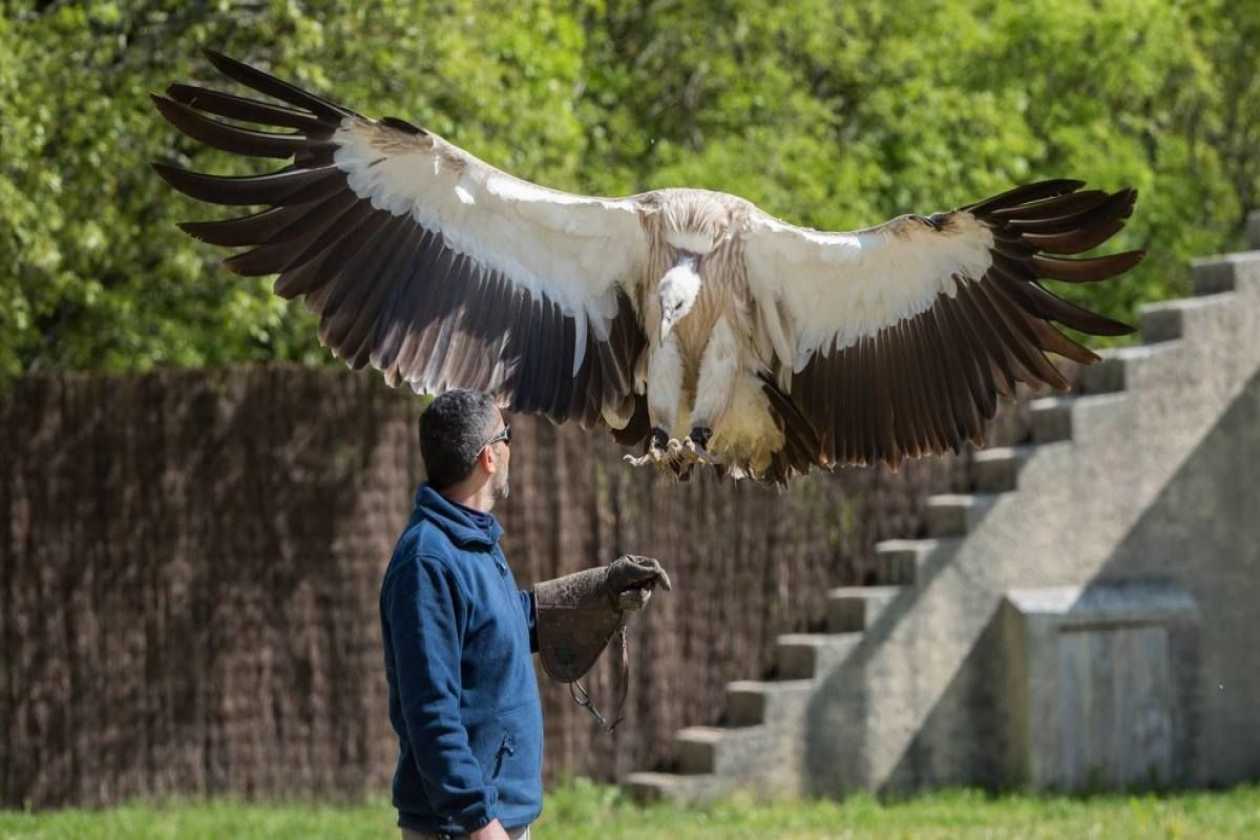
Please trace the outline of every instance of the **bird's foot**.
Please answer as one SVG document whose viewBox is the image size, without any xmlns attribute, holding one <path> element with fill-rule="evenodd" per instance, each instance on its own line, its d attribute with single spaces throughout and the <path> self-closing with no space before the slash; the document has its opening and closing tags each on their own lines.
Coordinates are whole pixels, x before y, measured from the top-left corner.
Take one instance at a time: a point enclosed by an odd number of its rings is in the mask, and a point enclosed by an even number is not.
<svg viewBox="0 0 1260 840">
<path fill-rule="evenodd" d="M 707 427 L 696 426 L 692 429 L 683 446 L 689 460 L 694 463 L 707 464 L 716 464 L 719 462 L 708 451 L 706 447 L 712 435 L 712 430 Z"/>
<path fill-rule="evenodd" d="M 680 445 L 677 441 L 670 439 L 665 431 L 658 427 L 653 427 L 647 450 L 642 456 L 636 457 L 628 455 L 624 456 L 624 460 L 631 465 L 637 467 L 652 465 L 664 470 L 671 464 L 671 445 Z"/>
<path fill-rule="evenodd" d="M 681 441 L 671 437 L 661 428 L 653 428 L 647 451 L 642 456 L 636 457 L 628 455 L 624 456 L 624 461 L 635 467 L 653 466 L 662 472 L 667 472 L 679 480 L 687 480 L 695 464 L 717 463 L 704 447 L 711 433 L 706 429 L 694 429 L 689 437 Z"/>
</svg>

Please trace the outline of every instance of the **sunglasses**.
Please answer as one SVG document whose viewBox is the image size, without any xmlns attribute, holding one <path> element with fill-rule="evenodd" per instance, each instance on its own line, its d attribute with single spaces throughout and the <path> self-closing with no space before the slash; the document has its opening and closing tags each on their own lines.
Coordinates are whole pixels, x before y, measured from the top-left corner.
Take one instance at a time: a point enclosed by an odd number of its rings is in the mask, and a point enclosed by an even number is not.
<svg viewBox="0 0 1260 840">
<path fill-rule="evenodd" d="M 490 439 L 484 444 L 483 448 L 490 446 L 497 442 L 501 441 L 510 446 L 511 442 L 511 430 L 510 425 L 505 425 L 502 431 Z"/>
</svg>

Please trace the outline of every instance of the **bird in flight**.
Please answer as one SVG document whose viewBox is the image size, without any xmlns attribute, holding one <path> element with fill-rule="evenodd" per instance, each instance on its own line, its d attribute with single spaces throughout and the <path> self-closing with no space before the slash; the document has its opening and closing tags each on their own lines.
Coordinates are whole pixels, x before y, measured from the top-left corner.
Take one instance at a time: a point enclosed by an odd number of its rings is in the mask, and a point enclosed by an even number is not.
<svg viewBox="0 0 1260 840">
<path fill-rule="evenodd" d="M 490 392 L 507 409 L 611 430 L 618 441 L 643 452 L 626 460 L 687 477 L 696 465 L 710 465 L 724 475 L 781 484 L 816 467 L 886 463 L 980 444 L 999 395 L 1010 396 L 1016 383 L 1068 385 L 1047 352 L 1088 365 L 1099 358 L 1054 325 L 1093 335 L 1124 335 L 1131 327 L 1070 303 L 1043 286 L 1044 279 L 1076 283 L 1105 281 L 1135 266 L 1143 251 L 1073 259 L 1119 232 L 1132 210 L 1137 192 L 1085 189 L 1082 181 L 1059 179 L 1027 184 L 949 212 L 900 216 L 878 226 L 849 232 L 824 232 L 788 224 L 735 195 L 696 189 L 662 189 L 622 198 L 583 196 L 538 186 L 497 169 L 431 132 L 394 117 L 371 119 L 222 54 L 207 52 L 211 65 L 253 92 L 247 97 L 191 84 L 173 84 L 153 101 L 164 117 L 192 139 L 227 152 L 292 162 L 271 174 L 228 178 L 155 163 L 156 170 L 174 189 L 214 205 L 266 208 L 237 218 L 180 225 L 190 235 L 213 245 L 246 249 L 225 260 L 226 268 L 245 276 L 277 275 L 275 293 L 304 301 L 319 317 L 319 340 L 355 370 L 371 364 L 390 383 L 430 394 L 457 387 Z"/>
</svg>

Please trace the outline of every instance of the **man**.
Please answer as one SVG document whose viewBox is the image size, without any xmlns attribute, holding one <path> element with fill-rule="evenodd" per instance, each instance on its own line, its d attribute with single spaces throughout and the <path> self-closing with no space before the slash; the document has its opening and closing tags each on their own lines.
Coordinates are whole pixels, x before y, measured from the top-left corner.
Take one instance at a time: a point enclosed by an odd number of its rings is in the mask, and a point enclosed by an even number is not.
<svg viewBox="0 0 1260 840">
<path fill-rule="evenodd" d="M 491 513 L 495 500 L 508 496 L 511 433 L 491 397 L 459 389 L 437 396 L 420 418 L 420 447 L 428 478 L 418 489 L 413 513 L 384 575 L 380 601 L 391 722 L 399 737 L 400 753 L 393 784 L 393 797 L 404 839 L 469 837 L 473 840 L 498 840 L 526 837 L 542 806 L 542 717 L 531 653 L 539 651 L 539 599 L 533 591 L 519 591 L 498 542 L 503 529 Z M 582 572 L 537 586 L 544 603 L 567 597 L 580 597 L 582 610 L 597 602 L 605 613 L 642 607 L 656 581 L 668 588 L 668 578 L 655 560 L 621 557 L 609 567 Z M 606 636 L 596 641 L 595 656 L 607 640 Z M 543 629 L 544 649 L 552 630 Z M 540 626 L 550 628 L 552 619 L 545 617 Z"/>
</svg>

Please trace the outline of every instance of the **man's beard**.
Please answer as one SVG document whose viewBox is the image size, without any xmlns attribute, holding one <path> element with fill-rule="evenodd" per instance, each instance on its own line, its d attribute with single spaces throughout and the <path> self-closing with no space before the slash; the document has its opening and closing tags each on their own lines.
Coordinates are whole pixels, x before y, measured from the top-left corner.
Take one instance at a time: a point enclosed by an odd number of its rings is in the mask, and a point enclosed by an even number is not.
<svg viewBox="0 0 1260 840">
<path fill-rule="evenodd" d="M 496 472 L 492 481 L 492 490 L 493 496 L 497 499 L 506 499 L 510 496 L 509 475 L 509 471 L 507 467 Z"/>
</svg>

